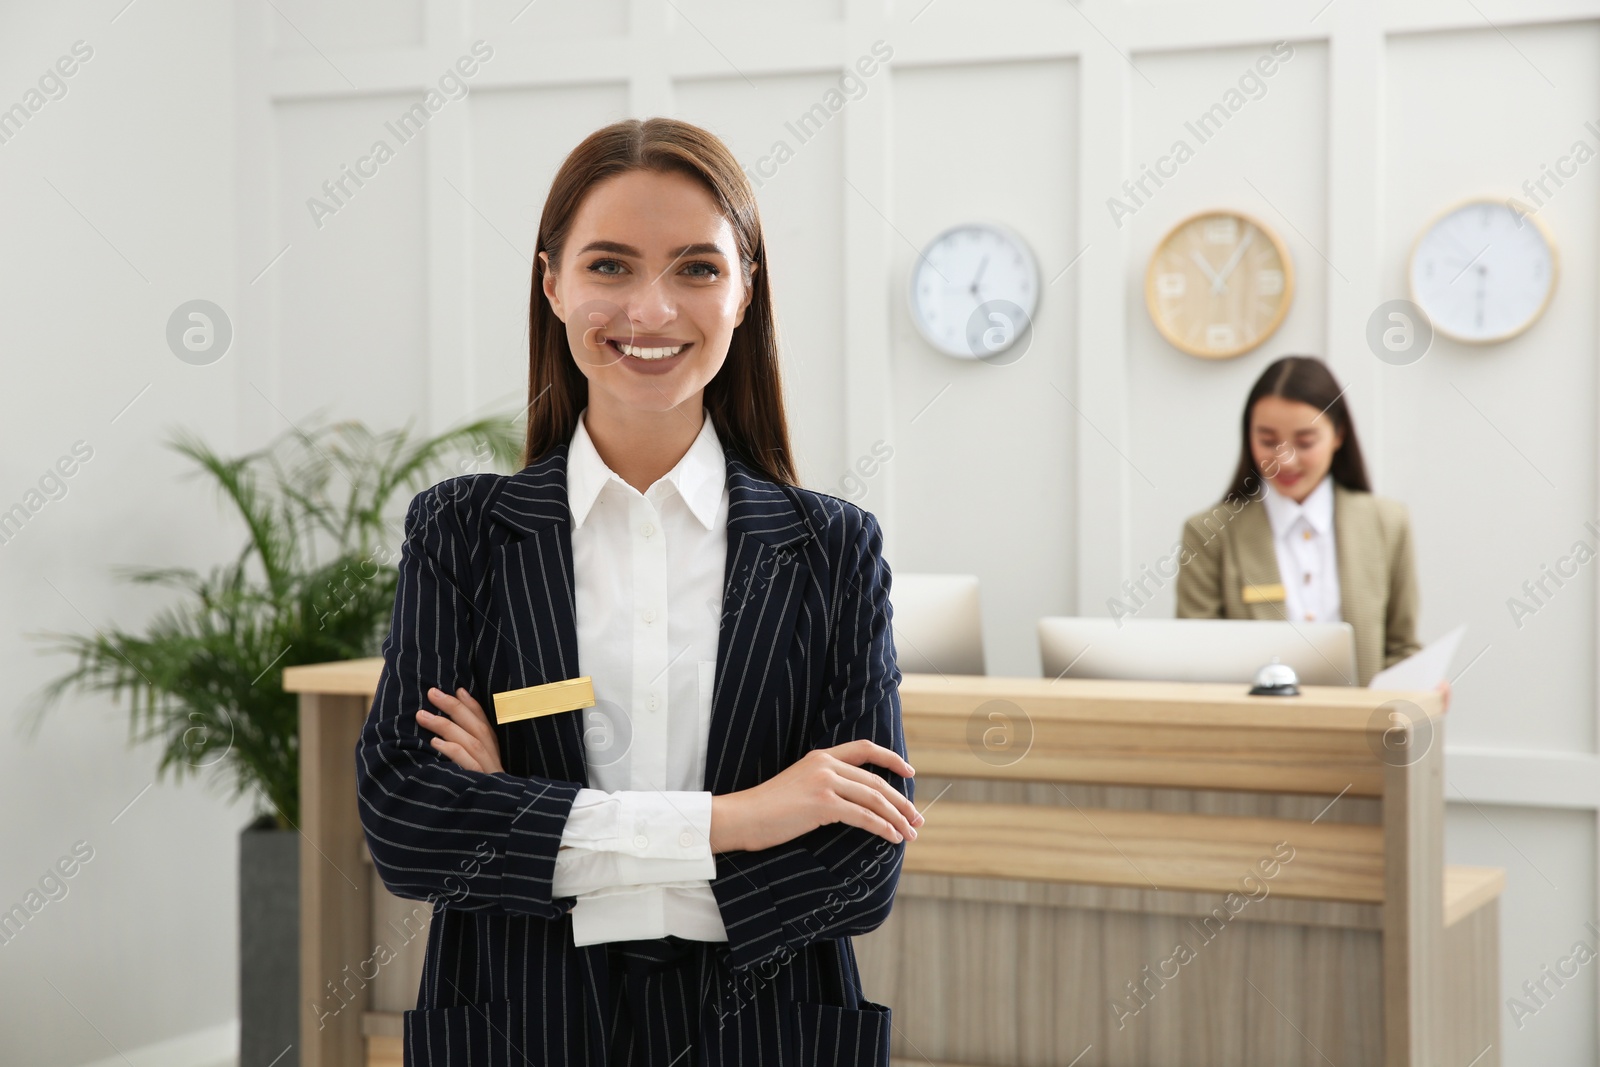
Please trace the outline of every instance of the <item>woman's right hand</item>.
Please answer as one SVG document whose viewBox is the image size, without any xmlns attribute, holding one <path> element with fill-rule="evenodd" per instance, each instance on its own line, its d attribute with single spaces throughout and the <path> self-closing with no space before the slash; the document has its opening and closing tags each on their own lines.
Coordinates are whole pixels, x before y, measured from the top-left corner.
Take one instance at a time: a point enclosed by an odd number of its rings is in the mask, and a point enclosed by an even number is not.
<svg viewBox="0 0 1600 1067">
<path fill-rule="evenodd" d="M 870 831 L 892 842 L 917 836 L 915 828 L 925 821 L 912 802 L 878 775 L 861 767 L 869 762 L 910 779 L 915 773 L 907 761 L 892 750 L 864 738 L 828 748 L 813 750 L 774 777 L 752 788 L 713 797 L 711 843 L 712 852 L 753 851 L 786 843 L 820 826 L 841 822 Z"/>
</svg>

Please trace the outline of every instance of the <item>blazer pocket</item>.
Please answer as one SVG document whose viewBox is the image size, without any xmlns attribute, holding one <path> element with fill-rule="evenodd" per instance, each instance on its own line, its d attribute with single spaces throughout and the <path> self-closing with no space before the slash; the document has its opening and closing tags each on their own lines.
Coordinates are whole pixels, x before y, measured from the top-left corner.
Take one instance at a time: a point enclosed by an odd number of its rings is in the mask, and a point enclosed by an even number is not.
<svg viewBox="0 0 1600 1067">
<path fill-rule="evenodd" d="M 499 1000 L 483 1004 L 468 1004 L 436 1009 L 414 1009 L 403 1012 L 403 1046 L 405 1067 L 439 1067 L 469 1064 L 491 1067 L 546 1067 L 546 1061 L 532 1055 L 540 1049 L 519 1046 L 524 1026 L 521 1006 L 514 1009 L 510 1000 Z"/>
<path fill-rule="evenodd" d="M 863 999 L 856 1010 L 826 1004 L 799 1002 L 794 1005 L 799 1042 L 799 1063 L 818 1067 L 890 1067 L 891 1008 Z"/>
</svg>

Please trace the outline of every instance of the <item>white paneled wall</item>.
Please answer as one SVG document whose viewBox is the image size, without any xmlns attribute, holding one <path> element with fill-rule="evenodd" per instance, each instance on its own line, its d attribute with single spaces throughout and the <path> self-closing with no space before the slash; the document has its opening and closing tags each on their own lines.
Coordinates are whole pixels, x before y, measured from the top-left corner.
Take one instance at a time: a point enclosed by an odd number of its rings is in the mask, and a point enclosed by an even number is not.
<svg viewBox="0 0 1600 1067">
<path fill-rule="evenodd" d="M 280 154 L 272 174 L 280 248 L 290 248 L 258 285 L 272 284 L 277 301 L 277 347 L 272 366 L 280 395 L 273 398 L 283 415 L 298 421 L 320 408 L 332 416 L 360 418 L 378 426 L 396 421 L 396 415 L 425 411 L 428 393 L 427 276 L 425 201 L 426 157 L 418 140 L 403 144 L 383 127 L 411 103 L 404 94 L 384 94 L 313 102 L 286 102 L 274 108 L 273 140 Z M 394 147 L 394 155 L 359 187 L 345 178 L 348 194 L 334 214 L 313 213 L 306 201 L 336 205 L 322 184 L 341 180 L 345 168 L 355 169 L 380 135 Z"/>
<path fill-rule="evenodd" d="M 1506 866 L 1502 979 L 1506 998 L 1573 946 L 1597 911 L 1596 569 L 1588 566 L 1519 629 L 1505 602 L 1580 538 L 1597 511 L 1595 260 L 1599 161 L 1586 164 L 1540 212 L 1562 250 L 1560 288 L 1544 320 L 1512 343 L 1479 349 L 1440 340 L 1417 365 L 1380 364 L 1363 341 L 1368 314 L 1403 289 L 1413 236 L 1440 209 L 1469 195 L 1510 196 L 1568 149 L 1600 115 L 1600 4 L 1572 2 L 1129 3 L 1056 0 L 819 0 L 758 9 L 729 0 L 320 2 L 237 0 L 239 125 L 241 415 L 247 434 L 266 436 L 278 417 L 249 391 L 259 386 L 291 418 L 321 408 L 382 423 L 419 415 L 433 425 L 515 404 L 524 387 L 527 296 L 534 231 L 550 179 L 566 152 L 595 127 L 623 116 L 675 115 L 713 128 L 756 176 L 770 245 L 793 431 L 807 484 L 851 497 L 839 479 L 880 441 L 894 454 L 855 499 L 883 517 L 897 571 L 976 571 L 982 578 L 991 671 L 1036 674 L 1033 620 L 1045 613 L 1105 614 L 1107 599 L 1174 543 L 1182 518 L 1219 496 L 1236 457 L 1239 405 L 1262 366 L 1287 351 L 1324 355 L 1344 380 L 1378 489 L 1411 507 L 1422 576 L 1422 637 L 1470 624 L 1449 722 L 1449 861 Z M 1288 241 L 1298 292 L 1283 327 L 1259 349 L 1231 362 L 1192 360 L 1161 342 L 1143 310 L 1142 271 L 1156 240 L 1183 215 L 1219 205 L 1251 212 Z M 916 250 L 947 225 L 978 219 L 1006 223 L 1027 237 L 1047 284 L 1025 357 L 1003 367 L 939 357 L 915 333 L 903 299 Z M 319 229 L 304 204 L 478 39 L 493 47 L 464 100 L 454 100 Z M 1505 1008 L 1506 1064 L 1595 1064 L 1597 983 L 1592 965 L 1519 1028 Z M 894 54 L 813 136 L 801 140 L 790 126 L 880 41 Z M 1188 126 L 1279 41 L 1293 52 L 1203 144 Z M 1115 219 L 1106 202 L 1182 138 L 1194 154 L 1129 216 Z M 1170 586 L 1142 610 L 1170 616 Z"/>
<path fill-rule="evenodd" d="M 863 506 L 888 513 L 895 551 L 890 563 L 904 570 L 979 573 L 986 610 L 987 667 L 995 674 L 1038 673 L 1035 620 L 1072 603 L 1072 515 L 1085 504 L 1074 492 L 1078 436 L 1075 421 L 1077 342 L 1073 326 L 1075 268 L 1062 273 L 1077 251 L 1075 142 L 1080 99 L 1077 63 L 1066 58 L 895 66 L 893 90 L 892 197 L 879 205 L 895 226 L 891 276 L 878 288 L 892 307 L 892 383 L 892 484 L 873 487 Z M 1040 264 L 1041 304 L 1023 358 L 1002 365 L 950 359 L 933 353 L 917 332 L 906 309 L 907 280 L 919 248 L 943 229 L 968 218 L 1002 223 L 1024 235 Z"/>
</svg>

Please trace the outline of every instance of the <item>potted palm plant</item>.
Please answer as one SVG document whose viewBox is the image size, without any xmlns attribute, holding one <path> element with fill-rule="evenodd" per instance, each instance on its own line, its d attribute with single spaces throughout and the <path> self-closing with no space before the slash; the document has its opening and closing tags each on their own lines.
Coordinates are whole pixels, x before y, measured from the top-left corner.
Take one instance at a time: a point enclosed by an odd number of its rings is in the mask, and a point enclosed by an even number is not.
<svg viewBox="0 0 1600 1067">
<path fill-rule="evenodd" d="M 408 428 L 378 433 L 351 421 L 290 430 L 261 449 L 232 459 L 219 456 L 194 434 L 178 431 L 167 444 L 194 463 L 243 523 L 246 535 L 238 555 L 204 573 L 188 567 L 122 567 L 126 580 L 172 589 L 175 598 L 138 632 L 105 625 L 89 634 L 43 633 L 32 635 L 76 663 L 42 689 L 30 725 L 35 736 L 46 711 L 69 691 L 104 693 L 130 703 L 130 743 L 154 742 L 161 747 L 157 778 L 198 776 L 254 803 L 256 816 L 240 835 L 240 1067 L 291 1067 L 298 1062 L 298 705 L 279 683 L 285 666 L 376 656 L 388 629 L 396 585 L 400 519 L 411 496 L 444 477 L 490 469 L 515 470 L 520 464 L 520 433 L 509 418 L 488 418 L 418 440 Z"/>
</svg>

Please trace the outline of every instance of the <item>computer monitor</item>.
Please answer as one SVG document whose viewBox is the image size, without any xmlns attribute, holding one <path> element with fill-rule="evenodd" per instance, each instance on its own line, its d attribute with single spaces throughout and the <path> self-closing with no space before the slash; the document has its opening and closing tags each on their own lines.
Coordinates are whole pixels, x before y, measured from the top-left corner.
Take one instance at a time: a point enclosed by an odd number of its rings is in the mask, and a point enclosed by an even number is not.
<svg viewBox="0 0 1600 1067">
<path fill-rule="evenodd" d="M 890 592 L 893 630 L 898 666 L 902 673 L 932 673 L 982 676 L 985 672 L 978 577 L 971 574 L 893 574 Z"/>
<path fill-rule="evenodd" d="M 1276 659 L 1294 669 L 1302 685 L 1357 685 L 1353 628 L 1346 622 L 1296 623 L 1285 621 L 1201 619 L 1116 619 L 1100 617 L 1045 617 L 1038 622 L 1044 677 L 1251 683 L 1260 667 Z"/>
</svg>

